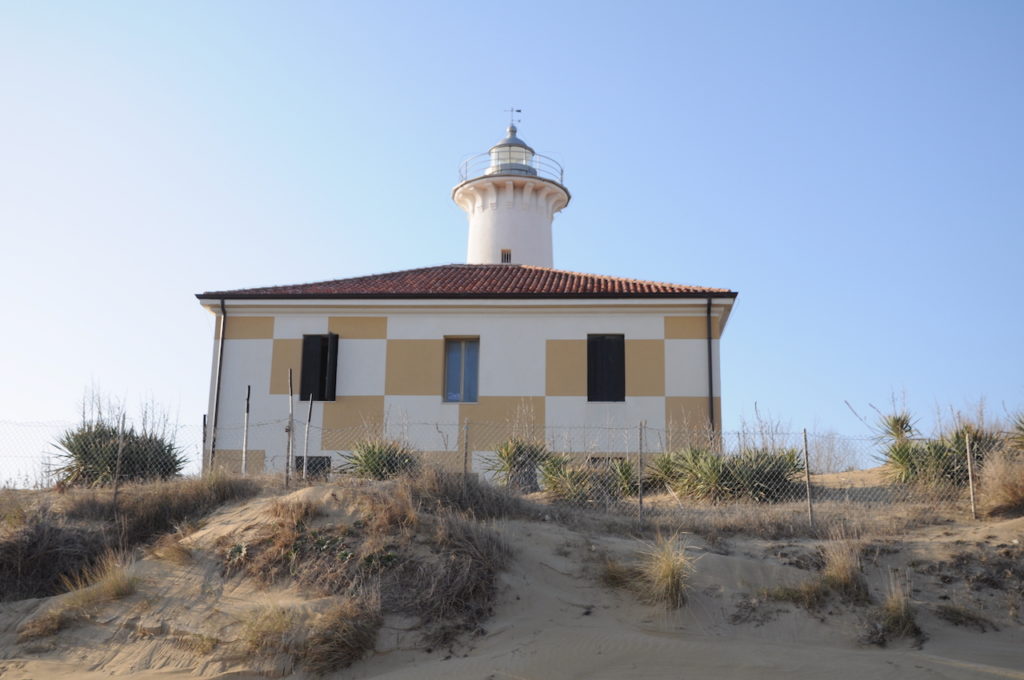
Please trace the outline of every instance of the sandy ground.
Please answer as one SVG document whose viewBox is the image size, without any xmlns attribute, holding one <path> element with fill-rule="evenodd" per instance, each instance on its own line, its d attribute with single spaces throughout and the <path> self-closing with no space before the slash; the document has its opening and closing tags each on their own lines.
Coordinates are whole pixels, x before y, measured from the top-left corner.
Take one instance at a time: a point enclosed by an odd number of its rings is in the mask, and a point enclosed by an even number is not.
<svg viewBox="0 0 1024 680">
<path fill-rule="evenodd" d="M 516 558 L 502 577 L 498 604 L 483 633 L 448 649 L 425 652 L 409 621 L 387 619 L 373 655 L 333 677 L 410 679 L 673 678 L 900 678 L 1024 678 L 1024 629 L 1008 593 L 991 587 L 973 591 L 961 582 L 943 583 L 942 569 L 930 568 L 965 550 L 1011 546 L 1024 539 L 1024 519 L 929 527 L 899 539 L 878 539 L 865 559 L 865 571 L 876 598 L 883 591 L 891 568 L 904 569 L 911 577 L 918 621 L 929 637 L 920 648 L 904 640 L 883 648 L 857 644 L 865 609 L 837 603 L 814 615 L 787 603 L 765 602 L 757 594 L 768 586 L 799 583 L 812 575 L 798 559 L 813 552 L 820 541 L 773 541 L 735 537 L 712 548 L 694 535 L 686 539 L 697 563 L 688 605 L 674 612 L 639 603 L 630 592 L 609 589 L 599 582 L 598 571 L 606 556 L 628 560 L 644 547 L 643 541 L 544 522 L 506 521 L 494 525 L 516 549 Z M 260 590 L 240 579 L 224 580 L 208 552 L 218 537 L 257 526 L 270 498 L 221 509 L 189 540 L 199 559 L 183 567 L 147 557 L 134 566 L 142 581 L 138 593 L 54 637 L 17 644 L 16 627 L 51 603 L 47 599 L 0 604 L 0 677 L 11 680 L 128 677 L 137 679 L 306 677 L 286 661 L 250 659 L 230 644 L 253 609 L 272 602 L 315 611 L 319 602 L 290 589 Z M 934 616 L 935 605 L 948 601 L 982 613 L 1000 628 L 983 632 L 953 625 Z M 207 654 L 190 647 L 189 642 L 201 635 L 224 641 Z M 331 487 L 313 487 L 295 493 L 299 496 L 330 501 Z M 344 521 L 351 515 L 343 502 L 335 502 L 332 514 L 321 522 Z"/>
</svg>

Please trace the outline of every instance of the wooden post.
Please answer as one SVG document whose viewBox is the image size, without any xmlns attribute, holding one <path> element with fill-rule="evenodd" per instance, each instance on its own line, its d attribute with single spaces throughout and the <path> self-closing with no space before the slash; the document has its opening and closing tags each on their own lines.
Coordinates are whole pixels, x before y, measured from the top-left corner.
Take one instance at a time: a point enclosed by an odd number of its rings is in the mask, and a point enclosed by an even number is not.
<svg viewBox="0 0 1024 680">
<path fill-rule="evenodd" d="M 244 477 L 247 473 L 247 455 L 248 433 L 250 406 L 251 385 L 247 385 L 247 389 L 245 401 L 245 407 L 243 419 L 243 436 L 242 443 L 241 466 L 241 475 Z"/>
<path fill-rule="evenodd" d="M 805 477 L 806 499 L 809 524 L 812 529 L 814 528 L 814 520 L 812 498 L 812 489 L 810 480 L 809 457 L 809 452 L 807 432 L 806 427 L 803 430 L 803 449 L 805 468 Z"/>
<path fill-rule="evenodd" d="M 292 369 L 289 367 L 288 377 L 289 412 L 288 423 L 286 427 L 287 437 L 286 454 L 285 477 L 285 489 L 289 488 L 290 474 L 293 456 L 293 440 L 294 418 L 293 387 Z"/>
<path fill-rule="evenodd" d="M 974 463 L 971 449 L 971 445 L 969 432 L 965 432 L 965 445 L 967 460 L 968 479 L 969 483 L 972 518 L 977 521 L 977 511 L 976 506 L 973 464 Z"/>
<path fill-rule="evenodd" d="M 118 435 L 118 439 L 113 486 L 112 509 L 115 520 L 117 516 L 117 506 L 119 489 L 121 472 L 121 468 L 124 446 L 125 414 L 122 412 Z"/>
<path fill-rule="evenodd" d="M 306 481 L 308 476 L 308 447 L 309 431 L 313 405 L 313 395 L 309 394 L 309 405 L 307 415 L 307 420 L 305 425 L 304 436 L 303 465 L 303 470 L 302 475 L 303 481 Z"/>
<path fill-rule="evenodd" d="M 644 510 L 643 481 L 644 465 L 645 421 L 641 421 L 638 427 L 638 476 L 637 480 L 638 488 L 638 515 L 642 518 Z"/>
</svg>

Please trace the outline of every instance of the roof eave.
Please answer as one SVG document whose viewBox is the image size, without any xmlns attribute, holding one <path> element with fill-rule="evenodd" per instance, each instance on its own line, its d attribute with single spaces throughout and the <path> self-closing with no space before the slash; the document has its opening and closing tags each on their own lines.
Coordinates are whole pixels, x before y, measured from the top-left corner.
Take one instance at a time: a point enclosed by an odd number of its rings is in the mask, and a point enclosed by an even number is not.
<svg viewBox="0 0 1024 680">
<path fill-rule="evenodd" d="M 248 293 L 226 291 L 195 294 L 198 300 L 258 299 L 269 300 L 322 299 L 342 300 L 347 299 L 504 299 L 631 299 L 637 298 L 650 299 L 697 299 L 720 298 L 736 299 L 738 293 L 734 291 L 702 291 L 670 293 L 524 293 L 517 294 L 499 293 L 461 293 L 457 294 L 445 293 L 396 294 L 389 293 L 373 294 L 349 294 L 300 293 L 284 294 Z"/>
</svg>

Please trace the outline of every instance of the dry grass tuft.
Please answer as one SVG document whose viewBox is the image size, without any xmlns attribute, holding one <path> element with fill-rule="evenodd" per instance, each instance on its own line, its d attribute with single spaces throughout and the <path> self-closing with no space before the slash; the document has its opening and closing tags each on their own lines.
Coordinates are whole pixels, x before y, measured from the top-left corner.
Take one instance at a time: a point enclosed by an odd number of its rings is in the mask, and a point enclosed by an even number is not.
<svg viewBox="0 0 1024 680">
<path fill-rule="evenodd" d="M 638 582 L 640 575 L 639 570 L 635 567 L 624 564 L 611 558 L 606 558 L 601 567 L 600 576 L 601 583 L 610 588 L 626 588 Z"/>
<path fill-rule="evenodd" d="M 125 556 L 109 553 L 95 565 L 66 582 L 67 588 L 70 592 L 41 614 L 25 623 L 18 631 L 18 641 L 52 635 L 75 622 L 88 616 L 104 604 L 126 597 L 136 592 L 138 579 L 130 574 Z"/>
<path fill-rule="evenodd" d="M 689 580 L 695 569 L 692 559 L 686 553 L 686 546 L 680 542 L 678 534 L 668 537 L 658 537 L 655 543 L 642 553 L 638 568 L 639 579 L 637 590 L 645 600 L 653 604 L 663 604 L 668 608 L 677 608 L 685 604 Z"/>
<path fill-rule="evenodd" d="M 917 624 L 914 608 L 910 601 L 908 593 L 910 589 L 907 579 L 896 572 L 891 572 L 888 587 L 888 593 L 882 605 L 873 610 L 869 616 L 865 630 L 861 638 L 861 642 L 883 646 L 893 639 L 911 638 L 919 645 L 924 641 L 925 635 Z"/>
<path fill-rule="evenodd" d="M 346 668 L 362 658 L 375 647 L 378 632 L 382 623 L 379 594 L 362 594 L 346 598 L 320 615 L 313 623 L 299 660 L 306 670 L 317 675 L 324 675 Z"/>
<path fill-rule="evenodd" d="M 270 506 L 268 512 L 270 516 L 292 527 L 308 524 L 309 520 L 324 514 L 322 504 L 306 500 L 298 501 L 275 500 Z"/>
<path fill-rule="evenodd" d="M 466 513 L 480 519 L 515 518 L 534 517 L 542 513 L 538 507 L 529 503 L 505 488 L 482 482 L 474 475 L 466 476 L 427 467 L 415 476 L 403 478 L 400 483 L 409 487 L 411 494 L 421 509 L 435 514 L 446 511 Z"/>
<path fill-rule="evenodd" d="M 821 575 L 823 583 L 838 594 L 844 601 L 854 604 L 865 604 L 870 602 L 870 595 L 866 581 L 862 573 L 860 556 L 861 550 L 861 542 L 853 539 L 848 539 L 840 532 L 833 534 L 833 539 L 824 545 L 822 550 L 824 565 Z"/>
<path fill-rule="evenodd" d="M 359 511 L 370 534 L 387 534 L 396 531 L 413 531 L 419 523 L 419 513 L 410 485 L 402 480 L 390 484 L 365 488 L 359 493 Z"/>
<path fill-rule="evenodd" d="M 184 566 L 193 563 L 193 556 L 191 550 L 184 546 L 181 542 L 182 535 L 178 532 L 171 534 L 167 534 L 159 538 L 148 551 L 150 555 L 158 559 L 180 566 Z"/>
<path fill-rule="evenodd" d="M 297 618 L 294 612 L 283 607 L 270 605 L 262 607 L 253 612 L 246 620 L 241 632 L 240 640 L 246 652 L 253 654 L 270 655 L 295 652 L 299 647 L 296 637 L 298 631 Z"/>
<path fill-rule="evenodd" d="M 29 517 L 22 526 L 8 532 L 0 541 L 0 600 L 14 600 L 55 595 L 65 591 L 65 579 L 74 576 L 96 563 L 110 549 L 108 535 L 101 530 L 73 525 L 60 516 L 43 507 Z"/>
<path fill-rule="evenodd" d="M 827 602 L 830 592 L 829 586 L 821 579 L 812 579 L 795 586 L 781 586 L 765 590 L 762 595 L 765 599 L 782 602 L 789 602 L 812 612 L 821 609 Z"/>
<path fill-rule="evenodd" d="M 182 633 L 172 637 L 171 640 L 174 645 L 189 652 L 203 656 L 211 654 L 221 642 L 218 638 L 202 634 L 194 633 Z"/>
<path fill-rule="evenodd" d="M 940 618 L 956 626 L 960 626 L 974 628 L 984 633 L 990 628 L 998 632 L 999 628 L 992 621 L 964 607 L 947 604 L 943 604 L 936 607 L 935 614 Z"/>
<path fill-rule="evenodd" d="M 24 499 L 22 494 L 12 489 L 0 489 L 0 530 L 5 530 L 9 531 L 23 527 L 28 519 L 28 513 Z"/>
<path fill-rule="evenodd" d="M 980 472 L 980 496 L 989 516 L 1024 514 L 1024 452 L 1005 448 L 988 456 Z"/>
<path fill-rule="evenodd" d="M 492 611 L 498 573 L 505 567 L 512 554 L 511 548 L 496 532 L 472 520 L 459 515 L 447 514 L 438 518 L 433 544 L 442 550 L 434 561 L 421 564 L 414 580 L 413 592 L 405 604 L 418 614 L 428 629 L 424 636 L 430 644 L 439 645 L 449 642 L 462 632 L 474 630 Z"/>
</svg>

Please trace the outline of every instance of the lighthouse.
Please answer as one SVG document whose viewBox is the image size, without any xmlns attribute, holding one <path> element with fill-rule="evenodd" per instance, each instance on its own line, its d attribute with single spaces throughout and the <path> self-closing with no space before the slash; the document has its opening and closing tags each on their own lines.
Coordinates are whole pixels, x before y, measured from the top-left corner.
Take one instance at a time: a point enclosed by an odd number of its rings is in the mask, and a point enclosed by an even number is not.
<svg viewBox="0 0 1024 680">
<path fill-rule="evenodd" d="M 467 264 L 521 264 L 553 268 L 552 223 L 555 214 L 567 206 L 572 196 L 563 184 L 564 176 L 562 166 L 552 159 L 538 154 L 517 135 L 518 131 L 514 124 L 509 124 L 506 136 L 486 152 L 467 159 L 460 167 L 460 183 L 452 190 L 452 198 L 467 214 L 469 228 L 468 233 Z"/>
</svg>

